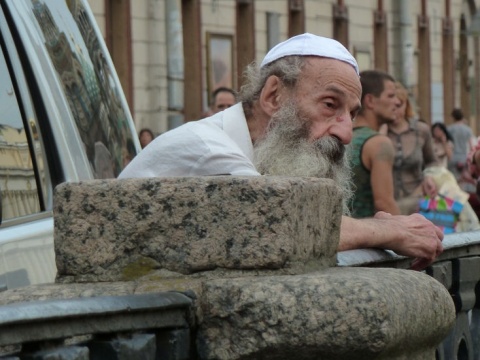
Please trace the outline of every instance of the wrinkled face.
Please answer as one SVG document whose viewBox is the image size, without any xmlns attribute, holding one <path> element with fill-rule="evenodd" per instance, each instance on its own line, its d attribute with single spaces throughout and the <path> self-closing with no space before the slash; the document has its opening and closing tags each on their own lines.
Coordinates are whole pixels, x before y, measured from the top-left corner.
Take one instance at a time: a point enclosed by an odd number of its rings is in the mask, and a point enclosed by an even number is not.
<svg viewBox="0 0 480 360">
<path fill-rule="evenodd" d="M 361 86 L 359 78 L 352 66 L 344 62 L 334 59 L 310 57 L 298 82 L 297 86 L 292 95 L 293 99 L 304 118 L 309 131 L 309 139 L 313 141 L 325 136 L 330 136 L 336 138 L 343 144 L 349 144 L 352 138 L 352 123 L 360 108 Z"/>
<path fill-rule="evenodd" d="M 254 148 L 254 161 L 257 169 L 261 174 L 270 175 L 301 176 L 324 177 L 333 179 L 344 189 L 344 205 L 351 196 L 350 185 L 350 173 L 345 155 L 345 145 L 351 141 L 352 135 L 352 122 L 360 107 L 360 99 L 361 89 L 358 76 L 352 67 L 345 63 L 335 60 L 315 58 L 311 61 L 295 89 L 283 97 L 281 107 L 272 117 L 265 136 L 256 142 Z"/>
<path fill-rule="evenodd" d="M 234 105 L 236 100 L 235 99 L 234 95 L 229 92 L 220 92 L 216 95 L 215 100 L 212 109 L 214 113 L 217 113 L 226 109 Z"/>
<path fill-rule="evenodd" d="M 373 110 L 379 120 L 380 124 L 386 123 L 390 123 L 394 122 L 397 118 L 399 113 L 401 113 L 402 109 L 398 108 L 403 105 L 403 117 L 405 115 L 406 103 L 401 104 L 399 99 L 396 93 L 396 87 L 394 82 L 389 80 L 385 80 L 384 85 L 384 89 L 379 97 L 373 97 Z"/>
</svg>

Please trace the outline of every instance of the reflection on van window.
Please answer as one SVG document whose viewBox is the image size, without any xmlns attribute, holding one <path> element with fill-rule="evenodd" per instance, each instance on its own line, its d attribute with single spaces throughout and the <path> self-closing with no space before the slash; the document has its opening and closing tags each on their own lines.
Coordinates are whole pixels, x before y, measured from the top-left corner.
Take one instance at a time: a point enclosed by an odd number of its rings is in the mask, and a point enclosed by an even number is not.
<svg viewBox="0 0 480 360">
<path fill-rule="evenodd" d="M 77 0 L 64 1 L 52 0 L 32 0 L 32 9 L 43 33 L 45 43 L 66 95 L 80 135 L 84 144 L 91 165 L 96 178 L 112 178 L 117 176 L 134 156 L 136 152 L 128 125 L 128 118 L 117 95 L 121 92 L 116 85 L 89 19 L 81 2 Z M 76 21 L 78 28 L 77 32 L 64 32 L 65 26 L 63 21 Z"/>
<path fill-rule="evenodd" d="M 34 171 L 27 138 L 19 109 L 17 100 L 5 61 L 3 54 L 0 50 L 0 188 L 2 212 L 2 220 L 10 219 L 40 212 L 40 207 Z"/>
</svg>

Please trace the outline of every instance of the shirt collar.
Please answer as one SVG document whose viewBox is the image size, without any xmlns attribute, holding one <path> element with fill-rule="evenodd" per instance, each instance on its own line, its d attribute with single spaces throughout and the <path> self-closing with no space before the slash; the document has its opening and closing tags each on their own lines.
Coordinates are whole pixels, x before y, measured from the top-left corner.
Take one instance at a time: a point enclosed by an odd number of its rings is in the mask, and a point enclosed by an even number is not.
<svg viewBox="0 0 480 360">
<path fill-rule="evenodd" d="M 243 109 L 242 103 L 238 103 L 225 110 L 221 113 L 223 122 L 223 129 L 228 135 L 240 148 L 249 159 L 253 162 L 253 146 L 250 135 L 245 115 Z"/>
</svg>

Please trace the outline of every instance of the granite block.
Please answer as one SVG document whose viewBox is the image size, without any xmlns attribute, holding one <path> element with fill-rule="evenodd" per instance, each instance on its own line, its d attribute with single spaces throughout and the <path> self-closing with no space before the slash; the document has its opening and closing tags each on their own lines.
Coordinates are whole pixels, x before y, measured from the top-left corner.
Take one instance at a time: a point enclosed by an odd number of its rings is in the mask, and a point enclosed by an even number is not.
<svg viewBox="0 0 480 360">
<path fill-rule="evenodd" d="M 201 303 L 203 316 L 197 339 L 200 359 L 244 359 L 248 358 L 281 359 L 435 359 L 435 348 L 445 337 L 455 321 L 455 309 L 449 292 L 437 281 L 425 274 L 413 271 L 392 269 L 342 268 L 332 268 L 321 272 L 294 276 L 279 276 L 237 279 L 219 279 L 206 282 Z"/>
<path fill-rule="evenodd" d="M 331 180 L 311 178 L 216 176 L 218 177 L 158 178 L 86 181 L 78 183 L 65 183 L 56 187 L 54 201 L 55 245 L 56 261 L 59 277 L 71 276 L 76 281 L 107 281 L 130 280 L 146 275 L 156 269 L 165 269 L 185 274 L 221 268 L 228 269 L 278 269 L 291 267 L 299 263 L 314 263 L 317 269 L 334 266 L 341 219 L 341 191 Z"/>
</svg>

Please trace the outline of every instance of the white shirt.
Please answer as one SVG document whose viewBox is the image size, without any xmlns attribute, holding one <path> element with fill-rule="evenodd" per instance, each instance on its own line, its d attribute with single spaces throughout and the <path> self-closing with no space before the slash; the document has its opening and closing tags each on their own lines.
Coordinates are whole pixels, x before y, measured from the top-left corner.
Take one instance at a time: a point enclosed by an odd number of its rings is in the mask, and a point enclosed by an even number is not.
<svg viewBox="0 0 480 360">
<path fill-rule="evenodd" d="M 156 138 L 136 156 L 120 174 L 118 178 L 185 176 L 233 175 L 239 176 L 246 175 L 260 175 L 255 168 L 252 161 L 253 157 L 253 147 L 241 102 L 223 111 L 203 120 L 189 122 L 179 127 L 167 132 Z"/>
</svg>

